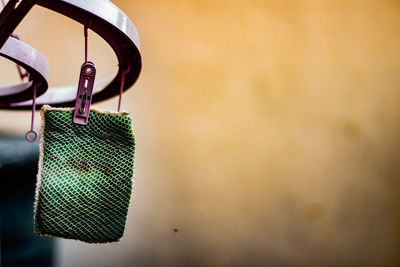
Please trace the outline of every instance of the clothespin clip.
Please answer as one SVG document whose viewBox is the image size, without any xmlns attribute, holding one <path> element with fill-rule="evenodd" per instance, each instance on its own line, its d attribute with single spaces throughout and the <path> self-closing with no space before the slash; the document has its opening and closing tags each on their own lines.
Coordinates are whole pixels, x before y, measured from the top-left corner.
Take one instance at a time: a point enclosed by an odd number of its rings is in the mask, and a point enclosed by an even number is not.
<svg viewBox="0 0 400 267">
<path fill-rule="evenodd" d="M 82 64 L 81 69 L 78 87 L 75 105 L 75 109 L 74 113 L 73 122 L 77 124 L 86 125 L 88 121 L 90 109 L 90 105 L 92 100 L 92 95 L 95 77 L 96 73 L 96 69 L 94 63 L 87 61 L 87 26 L 85 26 L 85 63 Z"/>
<path fill-rule="evenodd" d="M 90 110 L 90 106 L 92 98 L 92 94 L 94 83 L 96 71 L 95 66 L 92 62 L 87 62 L 82 65 L 81 70 L 79 82 L 74 115 L 73 122 L 77 124 L 85 125 L 87 124 Z"/>
</svg>

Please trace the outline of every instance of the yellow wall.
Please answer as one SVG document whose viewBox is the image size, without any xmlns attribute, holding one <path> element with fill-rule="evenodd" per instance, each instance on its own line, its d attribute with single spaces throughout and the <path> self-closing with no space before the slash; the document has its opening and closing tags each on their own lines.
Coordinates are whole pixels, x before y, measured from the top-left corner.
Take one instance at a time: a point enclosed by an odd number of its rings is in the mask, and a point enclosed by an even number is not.
<svg viewBox="0 0 400 267">
<path fill-rule="evenodd" d="M 137 141 L 136 182 L 134 199 L 130 209 L 126 236 L 121 242 L 110 245 L 90 245 L 72 241 L 58 242 L 57 263 L 63 266 L 77 266 L 123 264 L 177 266 L 248 266 L 252 265 L 277 266 L 393 266 L 400 263 L 400 164 L 400 1 L 273 0 L 143 1 L 114 1 L 135 23 L 142 39 L 143 71 L 139 81 L 123 98 L 123 108 L 134 112 Z M 83 58 L 83 28 L 73 22 L 42 8 L 35 8 L 22 23 L 17 31 L 25 41 L 42 52 L 48 58 L 51 67 L 50 83 L 56 85 L 76 83 Z M 116 70 L 116 62 L 111 51 L 103 41 L 91 34 L 89 56 L 97 64 L 99 77 Z M 0 111 L 0 131 L 16 132 L 21 135 L 29 128 L 30 113 Z M 8 84 L 17 80 L 14 66 L 2 59 L 0 67 L 1 78 Z M 104 108 L 116 109 L 117 98 L 97 105 Z"/>
</svg>

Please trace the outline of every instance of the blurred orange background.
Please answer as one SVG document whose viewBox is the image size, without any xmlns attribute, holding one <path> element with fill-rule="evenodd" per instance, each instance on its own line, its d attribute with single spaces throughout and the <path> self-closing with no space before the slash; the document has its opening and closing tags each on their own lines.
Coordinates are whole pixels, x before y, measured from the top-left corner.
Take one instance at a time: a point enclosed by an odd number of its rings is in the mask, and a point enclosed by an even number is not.
<svg viewBox="0 0 400 267">
<path fill-rule="evenodd" d="M 56 266 L 396 266 L 400 265 L 400 102 L 400 1 L 349 0 L 345 1 L 282 0 L 134 1 L 112 1 L 127 14 L 137 27 L 142 41 L 143 71 L 137 83 L 123 97 L 123 109 L 133 112 L 137 142 L 135 191 L 129 213 L 125 236 L 119 243 L 95 245 L 69 240 L 57 240 Z M 84 53 L 83 27 L 68 18 L 35 6 L 16 30 L 21 39 L 43 53 L 50 63 L 50 86 L 76 84 Z M 98 78 L 114 72 L 118 67 L 114 53 L 103 40 L 90 32 L 89 57 L 97 66 Z M 22 135 L 30 128 L 30 112 L 0 110 L 0 132 Z M 0 69 L 2 84 L 12 84 L 18 81 L 15 65 L 1 58 Z M 93 106 L 115 110 L 119 101 L 115 98 Z M 38 115 L 35 129 L 41 127 Z"/>
</svg>

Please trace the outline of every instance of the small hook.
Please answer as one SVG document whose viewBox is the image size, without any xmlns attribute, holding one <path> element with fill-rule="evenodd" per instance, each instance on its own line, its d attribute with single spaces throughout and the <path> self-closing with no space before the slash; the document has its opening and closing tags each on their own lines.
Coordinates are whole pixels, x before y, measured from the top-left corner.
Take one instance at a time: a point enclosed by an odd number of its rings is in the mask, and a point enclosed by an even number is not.
<svg viewBox="0 0 400 267">
<path fill-rule="evenodd" d="M 34 122 L 36 106 L 36 99 L 37 87 L 38 87 L 42 84 L 40 83 L 38 84 L 34 84 L 33 87 L 33 97 L 32 110 L 31 123 L 31 127 L 29 131 L 27 132 L 25 136 L 26 140 L 32 143 L 36 141 L 38 137 L 38 133 L 35 129 L 34 131 Z M 29 137 L 33 134 L 35 136 L 31 137 Z"/>
<path fill-rule="evenodd" d="M 120 91 L 118 105 L 118 112 L 120 112 L 121 103 L 125 80 L 125 75 L 130 72 L 131 68 L 129 64 L 128 67 L 128 68 L 122 71 L 121 76 L 121 80 Z"/>
<path fill-rule="evenodd" d="M 26 140 L 32 143 L 36 141 L 38 137 L 38 132 L 35 130 L 29 130 L 26 134 L 25 136 Z M 35 135 L 32 138 L 30 137 L 32 133 L 33 134 Z"/>
<path fill-rule="evenodd" d="M 88 25 L 85 24 L 84 26 L 84 30 L 85 46 L 85 63 L 89 62 L 87 61 L 88 55 L 87 57 L 88 53 Z M 89 23 L 90 25 L 90 20 Z"/>
</svg>

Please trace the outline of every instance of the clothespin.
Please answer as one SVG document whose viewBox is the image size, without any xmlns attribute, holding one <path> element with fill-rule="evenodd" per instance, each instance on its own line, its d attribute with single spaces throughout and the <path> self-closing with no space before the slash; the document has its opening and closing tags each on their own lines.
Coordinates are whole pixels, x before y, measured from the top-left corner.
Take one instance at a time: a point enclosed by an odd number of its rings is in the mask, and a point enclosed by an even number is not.
<svg viewBox="0 0 400 267">
<path fill-rule="evenodd" d="M 85 24 L 84 32 L 85 38 L 85 62 L 82 64 L 81 69 L 78 87 L 76 99 L 75 104 L 75 109 L 74 113 L 73 122 L 77 124 L 86 125 L 88 121 L 90 111 L 90 107 L 92 99 L 92 95 L 96 73 L 96 69 L 94 63 L 87 61 L 87 53 L 88 55 L 87 48 L 88 28 Z"/>
</svg>

